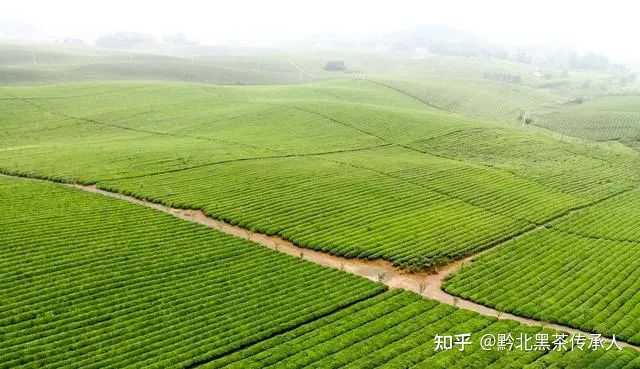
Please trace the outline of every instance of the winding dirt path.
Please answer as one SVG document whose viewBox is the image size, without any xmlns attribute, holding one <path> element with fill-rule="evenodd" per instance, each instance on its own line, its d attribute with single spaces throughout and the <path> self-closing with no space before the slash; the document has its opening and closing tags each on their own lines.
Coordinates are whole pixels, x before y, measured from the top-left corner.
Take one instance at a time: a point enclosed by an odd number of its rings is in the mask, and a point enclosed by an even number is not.
<svg viewBox="0 0 640 369">
<path fill-rule="evenodd" d="M 67 186 L 113 198 L 118 199 L 166 213 L 180 219 L 200 224 L 233 236 L 254 242 L 270 249 L 306 260 L 323 266 L 341 270 L 373 281 L 382 283 L 391 288 L 397 288 L 413 292 L 442 303 L 473 311 L 485 316 L 516 321 L 529 326 L 542 326 L 571 334 L 581 334 L 589 336 L 591 333 L 566 326 L 530 319 L 499 311 L 492 308 L 453 296 L 442 290 L 442 284 L 448 276 L 458 271 L 463 265 L 472 263 L 475 258 L 491 249 L 469 257 L 451 263 L 437 269 L 436 273 L 410 273 L 395 267 L 389 262 L 381 260 L 373 261 L 358 259 L 350 259 L 299 247 L 288 241 L 276 236 L 270 236 L 258 233 L 211 218 L 199 210 L 187 210 L 174 208 L 138 199 L 134 197 L 98 189 L 95 185 L 91 186 L 72 184 L 64 184 Z M 640 351 L 640 346 L 618 341 L 618 346 L 630 348 Z"/>
</svg>

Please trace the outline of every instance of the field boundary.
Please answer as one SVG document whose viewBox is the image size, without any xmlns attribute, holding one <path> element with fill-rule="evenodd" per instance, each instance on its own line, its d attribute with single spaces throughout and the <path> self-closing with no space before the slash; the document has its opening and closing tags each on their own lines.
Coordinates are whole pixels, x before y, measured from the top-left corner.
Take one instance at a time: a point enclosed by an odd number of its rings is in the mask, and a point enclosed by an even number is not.
<svg viewBox="0 0 640 369">
<path fill-rule="evenodd" d="M 339 270 L 383 284 L 390 288 L 406 290 L 441 303 L 468 310 L 500 320 L 512 320 L 527 326 L 539 326 L 571 334 L 581 334 L 587 336 L 594 333 L 567 326 L 520 316 L 505 312 L 450 294 L 441 288 L 447 278 L 462 268 L 469 265 L 478 257 L 505 243 L 544 228 L 548 223 L 524 230 L 518 234 L 499 242 L 480 252 L 429 271 L 419 272 L 410 272 L 397 267 L 385 260 L 367 260 L 343 257 L 298 246 L 289 241 L 277 236 L 272 236 L 250 230 L 212 218 L 200 210 L 175 208 L 147 200 L 115 192 L 99 189 L 95 184 L 91 185 L 57 182 L 45 179 L 32 178 L 16 175 L 0 174 L 1 176 L 48 182 L 124 201 L 168 214 L 179 219 L 199 224 L 232 236 L 246 240 L 278 252 L 326 267 Z M 630 189 L 615 194 L 588 205 L 570 209 L 554 218 L 551 222 L 595 204 L 630 191 Z M 620 346 L 640 351 L 640 346 L 617 340 Z"/>
<path fill-rule="evenodd" d="M 376 80 L 366 78 L 363 79 L 371 83 L 394 91 L 398 93 L 414 100 L 430 108 L 438 110 L 447 112 L 451 112 L 451 111 L 443 107 L 434 104 L 428 101 L 394 86 L 387 83 Z"/>
<path fill-rule="evenodd" d="M 311 157 L 319 157 L 327 155 L 373 150 L 381 148 L 393 146 L 395 144 L 389 143 L 379 144 L 381 145 L 359 147 L 347 149 L 340 149 L 332 151 L 301 153 L 296 153 L 276 155 L 270 155 L 250 157 L 245 157 L 205 163 L 181 168 L 145 174 L 133 176 L 116 177 L 96 180 L 96 182 L 103 182 L 151 177 L 161 175 L 168 174 L 197 169 L 219 165 L 228 164 L 238 162 L 269 160 L 294 158 Z"/>
<path fill-rule="evenodd" d="M 20 99 L 25 103 L 30 105 L 42 112 L 67 119 L 72 119 L 84 123 L 132 132 L 163 137 L 168 137 L 197 140 L 200 141 L 217 142 L 225 144 L 230 144 L 243 146 L 255 149 L 274 151 L 273 150 L 244 143 L 218 139 L 211 137 L 203 137 L 199 136 L 183 135 L 170 132 L 164 132 L 130 127 L 114 123 L 109 123 L 90 118 L 72 115 L 56 111 L 49 110 L 32 100 L 28 99 Z M 137 114 L 132 116 L 137 116 Z"/>
</svg>

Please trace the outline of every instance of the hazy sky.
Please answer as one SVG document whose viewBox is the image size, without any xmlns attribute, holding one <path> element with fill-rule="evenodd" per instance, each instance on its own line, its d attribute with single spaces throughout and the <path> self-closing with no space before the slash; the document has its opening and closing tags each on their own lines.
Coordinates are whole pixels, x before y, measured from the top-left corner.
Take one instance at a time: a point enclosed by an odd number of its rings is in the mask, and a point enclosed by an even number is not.
<svg viewBox="0 0 640 369">
<path fill-rule="evenodd" d="M 640 60 L 640 50 L 637 39 L 640 34 L 640 5 L 634 0 L 584 1 L 548 0 L 526 1 L 479 0 L 475 1 L 446 0 L 428 1 L 395 0 L 391 1 L 327 0 L 306 1 L 284 0 L 169 1 L 147 0 L 116 0 L 102 1 L 80 0 L 21 0 L 3 2 L 0 22 L 9 20 L 30 24 L 49 37 L 76 37 L 91 41 L 101 34 L 116 31 L 136 31 L 150 33 L 157 36 L 181 32 L 196 40 L 206 43 L 259 42 L 300 39 L 321 32 L 378 33 L 407 29 L 419 24 L 441 24 L 478 33 L 490 40 L 522 44 L 540 43 L 560 45 L 605 52 L 617 58 Z"/>
</svg>

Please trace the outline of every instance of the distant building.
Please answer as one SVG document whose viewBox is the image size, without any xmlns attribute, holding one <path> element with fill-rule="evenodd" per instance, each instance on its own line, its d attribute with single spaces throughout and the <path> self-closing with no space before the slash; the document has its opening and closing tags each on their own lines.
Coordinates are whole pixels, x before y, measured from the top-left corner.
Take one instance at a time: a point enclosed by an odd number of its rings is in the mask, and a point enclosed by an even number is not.
<svg viewBox="0 0 640 369">
<path fill-rule="evenodd" d="M 344 62 L 345 61 L 331 61 L 327 62 L 324 68 L 327 71 L 346 71 L 346 66 Z"/>
<path fill-rule="evenodd" d="M 86 46 L 86 44 L 83 40 L 75 38 L 66 38 L 62 40 L 61 43 L 65 45 L 72 46 L 81 47 Z"/>
</svg>

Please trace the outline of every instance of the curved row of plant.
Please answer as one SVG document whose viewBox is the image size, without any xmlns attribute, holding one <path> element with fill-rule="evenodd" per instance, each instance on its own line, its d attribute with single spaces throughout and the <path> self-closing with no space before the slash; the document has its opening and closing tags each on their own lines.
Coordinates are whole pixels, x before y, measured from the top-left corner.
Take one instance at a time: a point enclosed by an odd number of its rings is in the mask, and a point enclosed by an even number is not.
<svg viewBox="0 0 640 369">
<path fill-rule="evenodd" d="M 176 207 L 201 209 L 211 216 L 249 229 L 272 235 L 277 234 L 302 246 L 347 257 L 388 260 L 407 268 L 425 268 L 484 249 L 529 227 L 530 222 L 515 219 L 431 190 L 399 178 L 393 178 L 365 170 L 357 169 L 332 161 L 309 158 L 285 159 L 225 164 L 173 174 L 128 180 L 100 182 L 99 187 Z M 505 202 L 504 198 L 495 197 L 495 202 Z"/>
<path fill-rule="evenodd" d="M 590 238 L 552 230 L 539 230 L 517 240 L 508 243 L 476 260 L 470 268 L 464 268 L 445 283 L 445 291 L 504 311 L 540 320 L 554 322 L 588 331 L 600 333 L 610 337 L 615 335 L 620 339 L 636 344 L 640 343 L 640 271 L 640 249 L 634 244 L 622 242 Z"/>
<path fill-rule="evenodd" d="M 95 368 L 139 366 L 165 368 L 181 368 L 210 359 L 288 330 L 380 293 L 385 289 L 365 280 L 297 260 L 208 229 L 120 201 L 84 193 L 57 185 L 0 178 L 0 198 L 13 204 L 0 214 L 0 248 L 4 257 L 0 260 L 0 283 L 3 287 L 0 311 L 0 368 L 40 367 L 45 368 Z"/>
<path fill-rule="evenodd" d="M 203 365 L 202 369 L 223 368 L 233 369 L 248 368 L 345 368 L 354 369 L 377 368 L 393 369 L 408 368 L 481 368 L 486 369 L 519 368 L 533 369 L 540 368 L 619 368 L 630 369 L 640 367 L 640 354 L 631 350 L 602 350 L 561 348 L 552 344 L 545 349 L 533 349 L 533 342 L 538 334 L 551 340 L 555 339 L 559 333 L 539 327 L 526 327 L 512 321 L 500 321 L 446 305 L 423 299 L 418 296 L 407 292 L 389 291 L 314 322 Z M 510 335 L 515 341 L 517 337 L 530 338 L 530 350 L 523 346 L 518 348 L 516 342 L 509 350 L 507 341 L 503 342 L 503 346 L 481 347 L 480 342 L 484 335 L 496 337 Z M 457 344 L 450 350 L 437 349 L 435 336 L 452 336 L 470 333 L 469 344 L 461 351 Z"/>
</svg>

